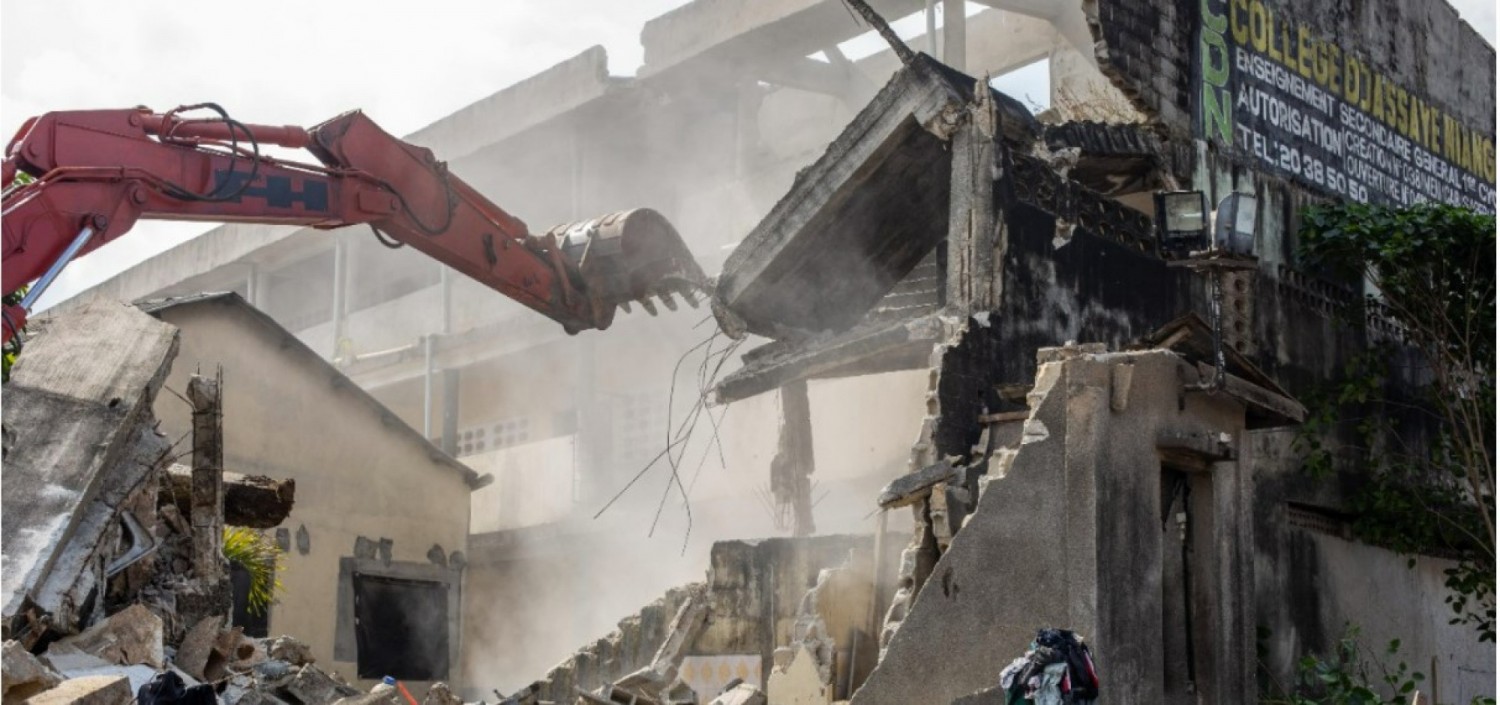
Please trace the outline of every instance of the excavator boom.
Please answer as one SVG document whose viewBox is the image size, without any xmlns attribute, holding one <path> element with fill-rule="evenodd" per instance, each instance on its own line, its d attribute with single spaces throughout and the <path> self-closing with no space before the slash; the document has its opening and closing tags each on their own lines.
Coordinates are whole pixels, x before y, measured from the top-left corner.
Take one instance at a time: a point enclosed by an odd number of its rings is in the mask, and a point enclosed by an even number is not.
<svg viewBox="0 0 1500 705">
<path fill-rule="evenodd" d="M 675 308 L 674 293 L 694 306 L 705 276 L 672 226 L 655 211 L 639 209 L 560 227 L 539 235 L 455 176 L 428 150 L 392 137 L 361 112 L 351 111 L 311 128 L 240 124 L 211 103 L 157 113 L 143 109 L 52 112 L 26 121 L 7 148 L 3 164 L 3 291 L 9 293 L 35 281 L 22 304 L 5 306 L 4 340 L 9 341 L 24 323 L 28 309 L 66 263 L 126 233 L 140 218 L 285 224 L 327 229 L 366 223 L 388 244 L 409 246 L 559 322 L 569 333 L 610 326 L 616 308 L 639 302 L 651 311 L 653 297 Z M 260 154 L 261 146 L 273 145 L 310 151 L 320 164 L 297 163 Z M 219 116 L 190 120 L 181 113 L 207 108 Z M 18 172 L 34 177 L 30 184 L 12 185 Z"/>
</svg>

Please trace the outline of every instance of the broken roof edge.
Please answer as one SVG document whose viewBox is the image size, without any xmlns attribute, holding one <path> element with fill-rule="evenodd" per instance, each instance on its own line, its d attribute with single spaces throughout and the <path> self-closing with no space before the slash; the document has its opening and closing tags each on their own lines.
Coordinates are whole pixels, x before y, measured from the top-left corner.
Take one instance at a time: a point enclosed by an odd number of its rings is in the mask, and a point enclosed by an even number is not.
<svg viewBox="0 0 1500 705">
<path fill-rule="evenodd" d="M 738 303 L 775 261 L 781 251 L 826 209 L 836 207 L 848 193 L 848 185 L 870 168 L 869 162 L 888 152 L 882 148 L 904 129 L 920 129 L 946 143 L 977 105 L 991 104 L 998 115 L 996 139 L 1016 145 L 1035 144 L 1043 139 L 1043 127 L 1019 101 L 921 52 L 911 62 L 899 69 L 812 163 L 798 171 L 786 193 L 780 198 L 726 259 L 713 296 L 716 304 L 746 321 L 754 332 L 782 338 L 745 312 L 735 310 Z"/>
<path fill-rule="evenodd" d="M 266 314 L 250 304 L 235 292 L 207 292 L 194 295 L 137 301 L 133 305 L 144 312 L 161 319 L 161 313 L 174 309 L 205 304 L 228 306 L 245 315 L 259 326 L 262 332 L 271 335 L 283 351 L 291 351 L 316 368 L 329 374 L 334 388 L 348 391 L 356 401 L 375 414 L 378 421 L 384 425 L 395 428 L 398 434 L 423 448 L 429 460 L 459 474 L 471 491 L 487 486 L 494 480 L 492 475 L 478 473 L 443 451 L 358 385 Z"/>
</svg>

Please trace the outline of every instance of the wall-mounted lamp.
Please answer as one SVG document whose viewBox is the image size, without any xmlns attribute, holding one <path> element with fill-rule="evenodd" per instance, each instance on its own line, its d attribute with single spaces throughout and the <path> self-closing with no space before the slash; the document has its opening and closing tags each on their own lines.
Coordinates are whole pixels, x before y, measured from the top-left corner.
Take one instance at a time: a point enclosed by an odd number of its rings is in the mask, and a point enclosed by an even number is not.
<svg viewBox="0 0 1500 705">
<path fill-rule="evenodd" d="M 1200 191 L 1159 192 L 1155 196 L 1159 243 L 1163 254 L 1181 258 L 1192 252 L 1204 250 L 1208 248 L 1208 202 L 1205 194 Z"/>
<path fill-rule="evenodd" d="M 1213 215 L 1213 239 L 1209 241 L 1209 217 L 1206 194 L 1199 191 L 1159 192 L 1155 197 L 1161 255 L 1171 260 L 1166 266 L 1188 268 L 1208 275 L 1211 285 L 1211 308 L 1215 369 L 1214 380 L 1197 387 L 1211 392 L 1224 389 L 1226 384 L 1226 363 L 1223 348 L 1222 278 L 1230 271 L 1256 271 L 1257 265 L 1255 257 L 1258 210 L 1255 195 L 1234 192 L 1222 199 Z"/>
<path fill-rule="evenodd" d="M 1232 255 L 1248 257 L 1254 256 L 1258 218 L 1257 198 L 1253 195 L 1241 193 L 1233 193 L 1221 200 L 1214 215 L 1215 224 L 1213 245 L 1215 249 L 1225 251 Z"/>
</svg>

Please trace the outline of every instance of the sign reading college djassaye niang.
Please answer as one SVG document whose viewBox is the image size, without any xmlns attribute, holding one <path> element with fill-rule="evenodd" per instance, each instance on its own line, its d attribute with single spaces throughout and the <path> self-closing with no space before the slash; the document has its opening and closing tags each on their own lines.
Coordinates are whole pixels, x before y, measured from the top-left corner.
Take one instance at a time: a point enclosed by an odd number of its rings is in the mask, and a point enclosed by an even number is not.
<svg viewBox="0 0 1500 705">
<path fill-rule="evenodd" d="M 1200 0 L 1194 58 L 1194 133 L 1267 171 L 1353 201 L 1405 205 L 1423 202 L 1444 202 L 1492 214 L 1495 210 L 1495 141 L 1493 135 L 1476 130 L 1377 68 L 1355 51 L 1317 31 L 1283 9 L 1257 0 Z"/>
</svg>

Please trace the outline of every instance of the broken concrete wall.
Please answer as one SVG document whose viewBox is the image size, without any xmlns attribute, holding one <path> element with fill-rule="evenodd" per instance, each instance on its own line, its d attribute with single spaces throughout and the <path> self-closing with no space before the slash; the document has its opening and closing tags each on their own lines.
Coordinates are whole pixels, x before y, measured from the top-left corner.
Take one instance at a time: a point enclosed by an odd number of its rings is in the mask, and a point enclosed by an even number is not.
<svg viewBox="0 0 1500 705">
<path fill-rule="evenodd" d="M 1243 406 L 1231 399 L 1182 394 L 1183 364 L 1175 354 L 1159 353 L 1088 356 L 1044 364 L 1038 374 L 1033 405 L 1016 452 L 997 454 L 983 480 L 979 505 L 935 567 L 870 678 L 855 696 L 854 703 L 942 703 L 993 685 L 1008 659 L 1022 654 L 1038 628 L 1049 625 L 1077 630 L 1093 644 L 1108 698 L 1125 702 L 1164 702 L 1163 609 L 1170 587 L 1163 584 L 1162 457 L 1157 446 L 1166 435 L 1237 438 L 1243 425 Z M 1235 463 L 1204 460 L 1198 471 L 1210 476 L 1216 514 L 1210 523 L 1218 548 L 1201 556 L 1221 582 L 1201 589 L 1220 596 L 1218 605 L 1203 604 L 1199 630 L 1200 668 L 1216 675 L 1198 684 L 1217 703 L 1253 701 L 1249 569 L 1248 522 L 1241 509 L 1249 502 L 1247 473 Z M 1121 366 L 1133 368 L 1130 383 L 1118 390 L 1111 377 Z"/>
<path fill-rule="evenodd" d="M 170 442 L 156 432 L 152 404 L 179 349 L 176 329 L 120 304 L 98 302 L 80 308 L 73 315 L 35 318 L 30 328 L 27 345 L 5 390 L 4 575 L 4 611 L 7 639 L 24 633 L 28 644 L 48 631 L 71 634 L 101 617 L 108 569 L 132 541 L 122 536 L 121 511 L 143 504 L 147 516 L 134 518 L 138 527 L 154 526 L 155 481 L 170 451 Z M 140 492 L 152 493 L 149 499 L 139 500 Z M 136 537 L 149 546 L 151 536 Z"/>
<path fill-rule="evenodd" d="M 1299 659 L 1310 651 L 1321 651 L 1338 642 L 1350 624 L 1360 628 L 1360 641 L 1374 650 L 1398 638 L 1403 646 L 1394 660 L 1404 661 L 1424 673 L 1436 688 L 1434 702 L 1467 702 L 1475 696 L 1495 694 L 1495 644 L 1479 643 L 1472 627 L 1451 624 L 1443 572 L 1453 564 L 1439 557 L 1417 556 L 1409 566 L 1407 556 L 1353 540 L 1354 534 L 1346 507 L 1350 474 L 1334 482 L 1316 481 L 1301 469 L 1301 458 L 1294 450 L 1295 430 L 1267 429 L 1248 434 L 1255 480 L 1256 618 L 1264 637 L 1262 662 L 1267 670 L 1264 676 L 1286 685 Z"/>
<path fill-rule="evenodd" d="M 649 665 L 670 631 L 669 627 L 683 605 L 695 600 L 706 606 L 706 624 L 681 646 L 678 676 L 696 690 L 699 703 L 706 703 L 735 677 L 764 686 L 778 648 L 804 642 L 796 628 L 814 611 L 821 623 L 841 633 L 830 633 L 826 644 L 831 658 L 847 659 L 849 628 L 869 617 L 876 594 L 858 587 L 874 584 L 875 571 L 883 565 L 886 576 L 879 581 L 880 594 L 889 596 L 899 542 L 892 535 L 881 548 L 888 555 L 876 562 L 874 537 L 835 536 L 719 542 L 713 546 L 707 582 L 673 590 L 620 623 L 617 631 L 588 645 L 550 671 L 545 678 L 515 694 L 519 702 L 571 701 L 577 687 L 589 692 Z M 808 606 L 808 592 L 818 586 L 822 575 L 827 604 Z M 844 566 L 863 572 L 833 576 L 826 573 Z"/>
<path fill-rule="evenodd" d="M 436 570 L 441 584 L 457 587 L 463 562 L 450 559 L 466 552 L 469 494 L 475 474 L 442 453 L 274 323 L 231 294 L 147 306 L 182 331 L 181 355 L 165 385 L 180 392 L 192 370 L 222 368 L 224 372 L 224 464 L 238 472 L 296 481 L 296 504 L 278 532 L 284 543 L 283 595 L 270 609 L 270 632 L 295 634 L 307 643 L 320 664 L 354 678 L 359 672 L 357 654 L 335 651 L 339 633 L 353 622 L 352 605 L 339 601 L 343 559 L 354 559 L 357 541 L 390 542 L 372 557 L 378 572 L 388 569 L 398 578 L 411 576 L 401 570 Z M 174 438 L 188 431 L 189 407 L 173 395 L 162 394 L 155 403 L 163 431 Z M 455 626 L 447 641 L 456 650 L 450 664 L 456 678 L 460 635 Z M 444 558 L 440 566 L 428 557 L 436 546 Z M 455 598 L 448 605 L 456 626 L 459 604 Z M 361 679 L 362 688 L 379 681 L 378 677 Z"/>
</svg>

